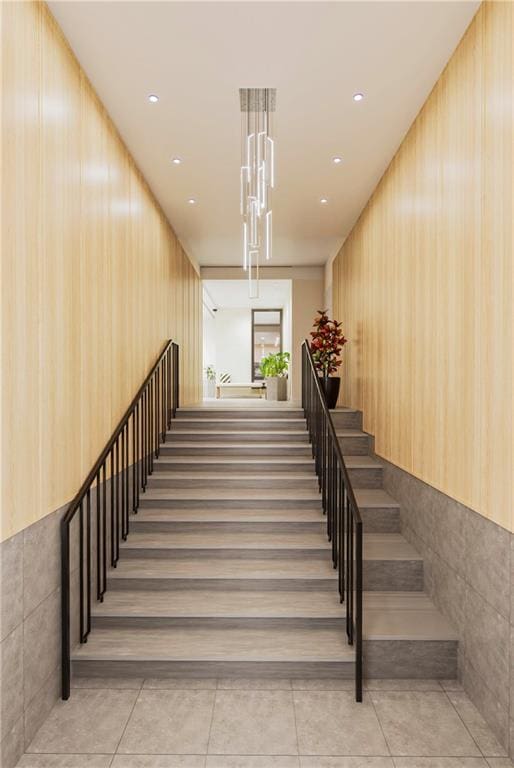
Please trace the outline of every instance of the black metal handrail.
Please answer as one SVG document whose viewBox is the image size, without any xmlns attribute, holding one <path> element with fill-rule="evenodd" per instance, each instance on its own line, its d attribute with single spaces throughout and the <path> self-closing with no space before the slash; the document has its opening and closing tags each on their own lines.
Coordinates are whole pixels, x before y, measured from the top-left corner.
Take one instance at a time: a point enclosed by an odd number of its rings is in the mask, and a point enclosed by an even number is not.
<svg viewBox="0 0 514 768">
<path fill-rule="evenodd" d="M 71 662 L 71 621 L 70 598 L 72 572 L 70 566 L 70 527 L 78 512 L 78 542 L 79 640 L 85 644 L 91 628 L 91 591 L 96 585 L 96 600 L 102 602 L 107 586 L 107 563 L 115 568 L 119 557 L 120 538 L 126 541 L 129 531 L 130 509 L 136 514 L 139 505 L 140 493 L 146 490 L 148 476 L 153 473 L 154 459 L 159 457 L 160 443 L 166 441 L 166 433 L 179 405 L 179 346 L 169 339 L 69 507 L 61 523 L 62 698 L 66 700 L 70 694 Z M 96 513 L 92 514 L 93 503 Z"/>
<path fill-rule="evenodd" d="M 322 499 L 323 511 L 327 518 L 327 536 L 332 545 L 332 564 L 338 571 L 338 585 L 341 602 L 346 602 L 346 631 L 349 643 L 355 645 L 355 679 L 356 701 L 362 701 L 362 566 L 363 524 L 332 419 L 314 362 L 309 343 L 306 339 L 302 345 L 302 406 L 307 423 Z"/>
</svg>

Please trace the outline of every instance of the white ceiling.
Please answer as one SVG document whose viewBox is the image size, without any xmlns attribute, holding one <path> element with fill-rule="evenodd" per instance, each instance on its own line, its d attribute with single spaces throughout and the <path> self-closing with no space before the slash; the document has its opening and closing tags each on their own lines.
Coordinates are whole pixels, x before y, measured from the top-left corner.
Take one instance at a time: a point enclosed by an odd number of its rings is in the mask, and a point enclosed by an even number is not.
<svg viewBox="0 0 514 768">
<path fill-rule="evenodd" d="M 240 150 L 239 87 L 277 87 L 275 133 L 277 144 L 277 188 L 274 195 L 274 265 L 322 264 L 334 254 L 348 233 L 473 16 L 480 2 L 197 2 L 52 2 L 48 4 L 179 236 L 193 258 L 201 265 L 238 265 L 240 261 L 239 180 Z M 351 97 L 358 90 L 367 98 L 356 104 Z M 160 95 L 157 105 L 147 102 L 150 92 Z M 336 167 L 330 160 L 340 154 L 345 161 Z M 170 164 L 173 156 L 184 158 L 180 167 Z M 186 202 L 192 195 L 199 201 L 194 207 Z M 329 199 L 329 205 L 319 205 L 322 195 Z"/>
<path fill-rule="evenodd" d="M 291 294 L 291 280 L 273 280 L 265 279 L 259 281 L 259 299 L 252 299 L 248 298 L 248 280 L 220 280 L 203 280 L 204 290 L 204 298 L 209 308 L 224 309 L 239 308 L 274 309 L 284 308 L 289 305 Z"/>
</svg>

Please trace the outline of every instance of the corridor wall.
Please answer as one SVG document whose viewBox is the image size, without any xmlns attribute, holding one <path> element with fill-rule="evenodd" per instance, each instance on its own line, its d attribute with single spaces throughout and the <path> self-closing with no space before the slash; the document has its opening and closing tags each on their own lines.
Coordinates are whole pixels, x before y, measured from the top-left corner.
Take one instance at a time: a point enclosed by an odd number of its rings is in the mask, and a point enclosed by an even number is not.
<svg viewBox="0 0 514 768">
<path fill-rule="evenodd" d="M 45 4 L 37 2 L 2 2 L 2 237 L 1 288 L 2 400 L 1 539 L 5 539 L 71 500 L 167 339 L 173 337 L 181 346 L 181 392 L 184 405 L 200 399 L 202 302 L 200 279 Z"/>
<path fill-rule="evenodd" d="M 508 530 L 514 530 L 513 393 L 514 336 L 513 271 L 513 62 L 514 28 L 512 3 L 484 2 L 478 12 L 333 264 L 333 305 L 350 343 L 344 349 L 341 403 L 364 411 L 364 429 L 375 436 L 376 453 Z"/>
</svg>

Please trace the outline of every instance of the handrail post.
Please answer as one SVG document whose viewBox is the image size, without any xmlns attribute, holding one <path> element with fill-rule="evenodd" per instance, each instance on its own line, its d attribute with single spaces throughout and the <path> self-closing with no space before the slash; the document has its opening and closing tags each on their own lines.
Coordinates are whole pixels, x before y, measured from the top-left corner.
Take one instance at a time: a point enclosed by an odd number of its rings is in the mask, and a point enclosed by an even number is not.
<svg viewBox="0 0 514 768">
<path fill-rule="evenodd" d="M 70 695 L 71 664 L 70 657 L 70 586 L 69 582 L 70 574 L 70 566 L 69 559 L 70 555 L 69 534 L 69 524 L 65 523 L 61 527 L 61 611 L 62 633 L 62 696 L 63 700 L 68 700 Z"/>
<path fill-rule="evenodd" d="M 363 662 L 362 658 L 363 650 L 362 627 L 362 602 L 363 598 L 362 581 L 363 557 L 363 525 L 361 520 L 355 522 L 356 529 L 355 536 L 355 566 L 356 570 L 355 587 L 355 640 L 356 662 L 356 674 L 355 678 L 356 688 L 356 702 L 362 702 L 362 690 Z"/>
</svg>

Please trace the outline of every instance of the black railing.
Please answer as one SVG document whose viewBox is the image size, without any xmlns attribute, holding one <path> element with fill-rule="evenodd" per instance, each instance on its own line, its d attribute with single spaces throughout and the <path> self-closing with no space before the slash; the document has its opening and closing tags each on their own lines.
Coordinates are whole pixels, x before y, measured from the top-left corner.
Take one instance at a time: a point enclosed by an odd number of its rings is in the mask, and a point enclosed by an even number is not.
<svg viewBox="0 0 514 768">
<path fill-rule="evenodd" d="M 363 528 L 362 521 L 332 419 L 314 362 L 308 341 L 304 341 L 302 348 L 302 405 L 306 419 L 322 498 L 322 507 L 327 520 L 327 536 L 332 545 L 332 564 L 338 571 L 338 585 L 341 602 L 346 603 L 346 631 L 349 643 L 355 646 L 355 677 L 356 701 L 362 701 L 362 562 Z"/>
<path fill-rule="evenodd" d="M 102 602 L 107 586 L 107 568 L 117 566 L 120 549 L 120 539 L 126 540 L 129 532 L 131 513 L 136 513 L 139 506 L 140 493 L 146 490 L 148 476 L 153 473 L 154 459 L 159 457 L 160 443 L 166 441 L 166 433 L 179 405 L 179 346 L 170 340 L 164 348 L 69 507 L 61 523 L 62 648 L 62 698 L 68 700 L 70 693 L 72 617 L 70 593 L 73 586 L 78 594 L 76 598 L 77 640 L 86 643 L 91 627 L 91 604 L 93 591 L 96 600 Z M 76 549 L 70 550 L 70 536 L 72 524 L 76 519 L 77 530 L 73 532 L 77 538 Z"/>
</svg>

